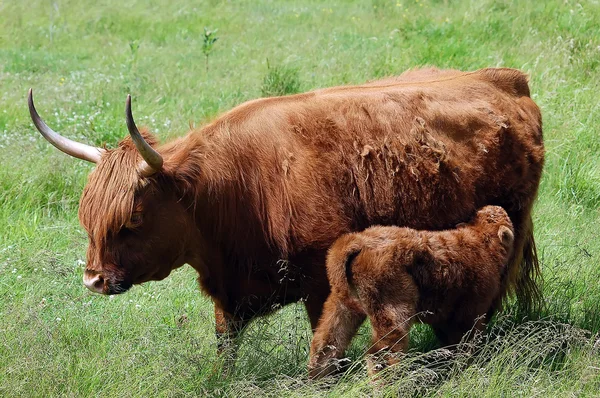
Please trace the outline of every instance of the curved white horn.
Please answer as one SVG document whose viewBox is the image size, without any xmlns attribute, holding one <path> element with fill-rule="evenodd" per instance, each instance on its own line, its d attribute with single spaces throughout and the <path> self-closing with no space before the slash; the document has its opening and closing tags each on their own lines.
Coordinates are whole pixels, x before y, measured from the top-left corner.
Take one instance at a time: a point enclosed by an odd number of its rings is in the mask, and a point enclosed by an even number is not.
<svg viewBox="0 0 600 398">
<path fill-rule="evenodd" d="M 37 112 L 34 105 L 33 98 L 32 89 L 30 89 L 28 95 L 28 105 L 31 118 L 36 128 L 48 142 L 63 152 L 74 157 L 94 163 L 98 162 L 105 151 L 104 149 L 91 146 L 68 139 L 60 135 L 47 126 L 45 122 L 41 118 Z"/>
<path fill-rule="evenodd" d="M 98 162 L 105 151 L 104 149 L 91 146 L 74 141 L 61 136 L 46 125 L 37 112 L 34 105 L 33 98 L 32 89 L 29 89 L 28 98 L 28 105 L 31 118 L 36 128 L 48 142 L 63 152 L 74 157 L 94 163 Z"/>
<path fill-rule="evenodd" d="M 131 107 L 131 95 L 128 94 L 126 102 L 126 107 L 125 111 L 126 115 L 126 121 L 129 133 L 136 147 L 145 161 L 140 164 L 139 169 L 140 173 L 144 176 L 149 176 L 155 173 L 161 169 L 163 164 L 163 157 L 149 145 L 144 139 L 136 127 L 132 114 Z"/>
</svg>

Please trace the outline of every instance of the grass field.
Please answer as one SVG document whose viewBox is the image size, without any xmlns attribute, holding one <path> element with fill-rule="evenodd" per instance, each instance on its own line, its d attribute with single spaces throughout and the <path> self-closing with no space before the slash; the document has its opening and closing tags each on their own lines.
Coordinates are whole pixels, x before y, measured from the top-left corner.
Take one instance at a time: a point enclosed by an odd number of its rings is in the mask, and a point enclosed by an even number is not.
<svg viewBox="0 0 600 398">
<path fill-rule="evenodd" d="M 600 1 L 450 0 L 297 1 L 206 1 L 174 0 L 32 1 L 0 0 L 0 396 L 358 396 L 600 396 L 600 165 Z M 311 332 L 302 306 L 289 306 L 272 317 L 256 321 L 245 334 L 237 366 L 230 375 L 219 375 L 211 301 L 199 293 L 193 269 L 184 267 L 164 281 L 142 285 L 119 297 L 102 297 L 86 291 L 81 282 L 87 239 L 77 220 L 78 200 L 91 166 L 58 152 L 40 137 L 29 120 L 26 103 L 27 88 L 34 87 L 38 110 L 51 126 L 68 137 L 96 145 L 114 146 L 126 133 L 123 110 L 126 93 L 133 94 L 137 123 L 148 125 L 164 142 L 250 98 L 375 79 L 425 65 L 470 70 L 490 66 L 516 67 L 530 74 L 533 97 L 542 109 L 547 153 L 545 172 L 534 214 L 537 244 L 543 266 L 545 309 L 523 319 L 510 308 L 493 323 L 487 343 L 476 349 L 466 346 L 454 353 L 436 349 L 430 331 L 424 327 L 414 328 L 410 356 L 380 386 L 368 381 L 361 356 L 368 346 L 369 332 L 365 325 L 349 353 L 356 365 L 340 379 L 325 384 L 307 382 L 306 365 Z M 204 27 L 217 30 L 218 39 L 207 61 L 202 50 Z"/>
</svg>

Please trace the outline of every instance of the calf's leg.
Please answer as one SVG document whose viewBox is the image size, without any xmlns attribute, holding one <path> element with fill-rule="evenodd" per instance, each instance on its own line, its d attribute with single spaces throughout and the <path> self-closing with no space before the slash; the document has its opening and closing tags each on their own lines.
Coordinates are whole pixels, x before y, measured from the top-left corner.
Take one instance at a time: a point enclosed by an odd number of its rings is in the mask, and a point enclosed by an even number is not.
<svg viewBox="0 0 600 398">
<path fill-rule="evenodd" d="M 365 319 L 365 315 L 361 307 L 354 301 L 350 299 L 337 297 L 332 293 L 325 303 L 323 309 L 323 314 L 318 324 L 311 344 L 309 364 L 309 377 L 315 379 L 336 373 L 341 368 L 339 360 L 343 357 L 346 349 L 350 343 L 352 338 Z"/>
<path fill-rule="evenodd" d="M 413 322 L 414 311 L 405 305 L 391 306 L 387 305 L 369 314 L 373 331 L 372 338 L 372 344 L 368 352 L 367 366 L 369 375 L 373 375 L 385 368 L 398 362 L 401 354 L 407 351 L 409 343 L 409 332 Z"/>
</svg>

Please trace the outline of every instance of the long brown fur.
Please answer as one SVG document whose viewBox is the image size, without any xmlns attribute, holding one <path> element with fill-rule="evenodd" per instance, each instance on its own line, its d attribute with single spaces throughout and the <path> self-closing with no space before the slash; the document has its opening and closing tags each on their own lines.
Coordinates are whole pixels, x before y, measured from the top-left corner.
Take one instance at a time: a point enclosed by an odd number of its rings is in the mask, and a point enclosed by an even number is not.
<svg viewBox="0 0 600 398">
<path fill-rule="evenodd" d="M 377 224 L 436 230 L 447 228 L 469 219 L 476 209 L 491 203 L 505 207 L 515 226 L 515 253 L 508 267 L 509 277 L 502 293 L 516 291 L 525 306 L 533 304 L 538 296 L 535 281 L 537 263 L 533 250 L 530 214 L 542 171 L 544 154 L 540 110 L 530 98 L 526 75 L 513 69 L 486 69 L 474 72 L 446 71 L 427 69 L 406 72 L 400 76 L 356 86 L 330 88 L 292 96 L 260 99 L 242 104 L 201 129 L 191 132 L 185 137 L 155 148 L 164 157 L 164 168 L 149 178 L 137 176 L 134 164 L 141 159 L 128 139 L 104 155 L 90 177 L 80 203 L 80 220 L 90 236 L 86 274 L 103 276 L 104 293 L 120 293 L 134 284 L 166 277 L 173 269 L 187 263 L 197 269 L 202 290 L 214 300 L 218 318 L 228 320 L 217 325 L 218 333 L 231 334 L 227 325 L 243 325 L 256 316 L 268 313 L 282 305 L 303 299 L 314 328 L 329 291 L 324 264 L 326 250 L 338 236 Z M 135 221 L 127 219 L 135 212 Z"/>
<path fill-rule="evenodd" d="M 366 312 L 373 329 L 373 340 L 369 353 L 374 355 L 375 361 L 369 365 L 370 374 L 397 361 L 399 356 L 390 354 L 405 351 L 408 346 L 408 335 L 411 325 L 417 320 L 432 325 L 442 345 L 457 344 L 470 331 L 483 331 L 485 317 L 501 293 L 501 284 L 514 243 L 513 225 L 503 208 L 495 206 L 487 206 L 479 211 L 470 223 L 451 230 L 436 232 L 397 227 L 371 227 L 360 233 L 345 234 L 331 246 L 327 259 L 327 271 L 332 291 L 325 304 L 325 310 L 317 328 L 311 346 L 310 377 L 319 377 L 331 372 L 357 330 Z"/>
</svg>

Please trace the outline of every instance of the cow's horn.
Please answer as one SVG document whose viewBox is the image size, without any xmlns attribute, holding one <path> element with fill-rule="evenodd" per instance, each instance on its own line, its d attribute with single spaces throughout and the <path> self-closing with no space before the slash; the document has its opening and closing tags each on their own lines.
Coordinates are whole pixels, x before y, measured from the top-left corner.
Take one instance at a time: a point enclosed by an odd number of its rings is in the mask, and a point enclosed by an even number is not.
<svg viewBox="0 0 600 398">
<path fill-rule="evenodd" d="M 128 129 L 132 139 L 136 147 L 142 156 L 144 160 L 139 167 L 139 172 L 144 176 L 149 176 L 155 173 L 161 169 L 163 164 L 163 157 L 151 147 L 144 139 L 136 127 L 132 114 L 131 107 L 131 95 L 128 94 L 126 102 L 126 120 Z"/>
<path fill-rule="evenodd" d="M 30 89 L 28 95 L 28 105 L 31 118 L 35 126 L 42 136 L 54 146 L 63 152 L 74 157 L 91 162 L 96 163 L 98 162 L 105 151 L 104 149 L 91 146 L 74 141 L 61 136 L 46 125 L 37 112 L 34 105 L 33 98 L 32 89 Z"/>
</svg>

